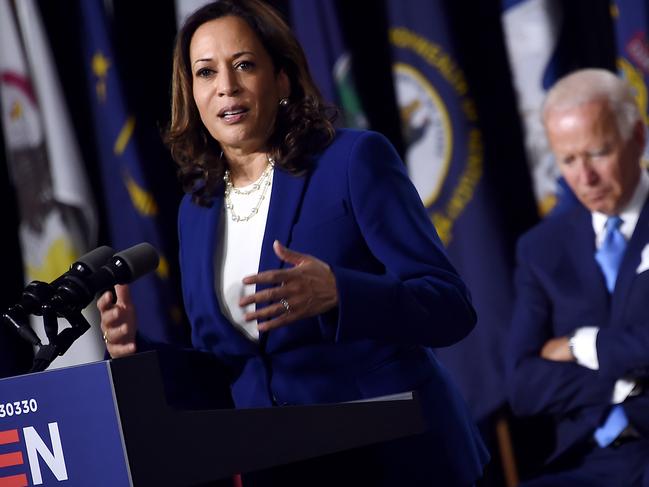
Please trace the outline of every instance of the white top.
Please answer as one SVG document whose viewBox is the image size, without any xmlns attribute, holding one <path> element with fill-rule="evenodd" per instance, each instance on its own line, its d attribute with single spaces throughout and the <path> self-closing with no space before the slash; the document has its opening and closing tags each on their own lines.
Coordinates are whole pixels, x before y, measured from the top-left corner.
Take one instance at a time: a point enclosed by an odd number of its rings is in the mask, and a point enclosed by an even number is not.
<svg viewBox="0 0 649 487">
<path fill-rule="evenodd" d="M 223 220 L 220 226 L 220 233 L 215 256 L 215 290 L 222 310 L 231 323 L 252 341 L 258 341 L 259 333 L 256 320 L 249 322 L 245 321 L 244 314 L 255 310 L 254 304 L 241 308 L 238 303 L 242 296 L 254 294 L 256 285 L 243 285 L 242 278 L 258 273 L 262 245 L 269 208 L 273 177 L 273 170 L 269 175 L 270 184 L 256 214 L 247 221 L 232 221 L 232 210 L 224 205 Z M 230 192 L 230 198 L 236 215 L 246 217 L 256 205 L 264 189 L 262 186 L 259 190 L 246 195 Z M 243 192 L 250 191 L 255 183 L 245 186 L 236 189 Z"/>
<path fill-rule="evenodd" d="M 593 370 L 599 370 L 599 364 L 596 343 L 599 327 L 585 326 L 577 329 L 573 338 L 573 351 L 577 363 Z M 649 176 L 646 171 L 642 170 L 639 182 L 629 203 L 619 214 L 623 221 L 620 231 L 628 242 L 631 237 L 637 224 L 639 216 L 645 201 L 649 194 Z M 595 234 L 596 246 L 598 249 L 603 242 L 606 233 L 605 224 L 609 216 L 599 212 L 592 212 L 592 223 Z M 612 401 L 615 404 L 622 402 L 626 399 L 636 383 L 625 379 L 618 379 L 615 385 Z"/>
</svg>

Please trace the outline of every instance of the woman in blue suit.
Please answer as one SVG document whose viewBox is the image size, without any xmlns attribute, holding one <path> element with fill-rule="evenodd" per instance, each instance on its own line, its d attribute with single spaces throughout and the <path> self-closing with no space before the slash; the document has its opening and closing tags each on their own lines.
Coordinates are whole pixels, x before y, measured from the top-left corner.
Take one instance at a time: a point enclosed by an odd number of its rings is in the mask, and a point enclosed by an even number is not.
<svg viewBox="0 0 649 487">
<path fill-rule="evenodd" d="M 476 317 L 465 286 L 445 256 L 434 229 L 398 155 L 385 138 L 375 133 L 335 129 L 311 77 L 301 48 L 283 20 L 270 7 L 256 0 L 224 0 L 203 7 L 189 18 L 178 35 L 174 56 L 172 120 L 167 138 L 186 192 L 179 214 L 180 259 L 185 307 L 191 323 L 194 347 L 215 354 L 230 370 L 232 395 L 237 407 L 264 407 L 349 401 L 413 390 L 419 391 L 429 426 L 427 433 L 361 450 L 324 461 L 244 477 L 244 485 L 343 485 L 353 478 L 364 485 L 470 486 L 480 477 L 487 455 L 461 398 L 430 349 L 455 343 L 471 332 Z M 126 289 L 120 287 L 115 305 L 106 296 L 99 301 L 107 347 L 113 357 L 135 352 L 135 320 Z M 357 473 L 342 475 L 341 464 L 353 465 Z"/>
</svg>

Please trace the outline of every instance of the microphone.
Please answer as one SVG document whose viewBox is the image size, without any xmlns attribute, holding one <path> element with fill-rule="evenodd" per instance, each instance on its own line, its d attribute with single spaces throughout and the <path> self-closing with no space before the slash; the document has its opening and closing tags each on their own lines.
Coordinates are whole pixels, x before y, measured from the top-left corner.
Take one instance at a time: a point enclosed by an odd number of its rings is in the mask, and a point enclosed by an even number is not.
<svg viewBox="0 0 649 487">
<path fill-rule="evenodd" d="M 24 289 L 19 303 L 9 308 L 2 316 L 3 320 L 15 328 L 19 335 L 35 346 L 40 346 L 41 342 L 29 324 L 28 319 L 29 314 L 41 315 L 43 306 L 51 300 L 54 295 L 55 287 L 64 280 L 72 276 L 82 277 L 91 275 L 101 267 L 114 254 L 114 250 L 107 246 L 101 246 L 85 254 L 72 264 L 69 270 L 49 284 L 41 281 L 32 281 Z M 49 337 L 53 330 L 46 330 Z"/>
<path fill-rule="evenodd" d="M 115 253 L 114 249 L 108 246 L 101 246 L 84 255 L 71 265 L 69 270 L 50 284 L 52 286 L 57 286 L 61 281 L 70 276 L 86 277 L 91 275 L 95 272 L 111 258 Z"/>
<path fill-rule="evenodd" d="M 127 284 L 156 269 L 159 263 L 159 257 L 157 251 L 151 244 L 143 242 L 120 252 L 109 258 L 107 263 L 90 275 L 67 275 L 58 282 L 50 302 L 54 310 L 60 315 L 65 315 L 70 312 L 85 308 L 94 298 L 98 293 L 102 293 L 118 284 Z"/>
</svg>

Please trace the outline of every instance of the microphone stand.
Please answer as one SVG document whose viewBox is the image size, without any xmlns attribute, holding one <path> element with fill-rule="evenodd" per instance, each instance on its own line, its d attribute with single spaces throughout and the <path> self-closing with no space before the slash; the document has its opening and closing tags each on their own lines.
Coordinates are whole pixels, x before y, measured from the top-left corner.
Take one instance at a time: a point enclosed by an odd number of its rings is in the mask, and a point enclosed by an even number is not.
<svg viewBox="0 0 649 487">
<path fill-rule="evenodd" d="M 50 284 L 39 281 L 31 281 L 25 288 L 22 293 L 19 303 L 9 308 L 2 316 L 3 320 L 14 328 L 22 338 L 29 342 L 35 347 L 40 347 L 42 344 L 39 338 L 29 325 L 28 320 L 29 315 L 40 315 L 42 311 L 42 304 L 48 302 L 54 294 L 53 288 Z M 52 331 L 45 328 L 49 338 Z M 53 333 L 56 334 L 56 327 Z"/>
<path fill-rule="evenodd" d="M 9 308 L 2 316 L 3 321 L 12 326 L 20 336 L 31 344 L 37 349 L 30 372 L 36 372 L 45 370 L 57 356 L 62 356 L 78 338 L 90 329 L 90 325 L 78 308 L 70 307 L 57 311 L 50 303 L 54 293 L 51 285 L 40 281 L 32 281 L 24 290 L 19 303 Z M 48 342 L 45 346 L 29 325 L 29 315 L 42 316 L 44 329 Z M 58 332 L 58 319 L 59 315 L 67 320 L 71 327 Z"/>
<path fill-rule="evenodd" d="M 70 346 L 90 328 L 90 325 L 81 312 L 81 310 L 73 309 L 60 314 L 60 316 L 66 319 L 71 326 L 70 328 L 66 328 L 56 335 L 58 328 L 58 320 L 56 311 L 47 303 L 42 306 L 44 325 L 47 334 L 48 329 L 56 331 L 52 336 L 48 333 L 49 344 L 40 347 L 35 356 L 31 371 L 29 372 L 36 372 L 45 370 L 57 356 L 61 356 L 66 353 Z"/>
</svg>

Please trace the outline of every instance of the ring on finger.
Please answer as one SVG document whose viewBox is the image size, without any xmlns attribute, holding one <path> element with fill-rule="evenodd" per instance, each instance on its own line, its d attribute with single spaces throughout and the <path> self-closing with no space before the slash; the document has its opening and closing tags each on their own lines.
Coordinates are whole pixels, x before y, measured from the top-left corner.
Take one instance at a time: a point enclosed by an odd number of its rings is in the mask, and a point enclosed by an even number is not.
<svg viewBox="0 0 649 487">
<path fill-rule="evenodd" d="M 281 298 L 283 299 L 280 299 L 280 302 L 285 309 L 285 311 L 287 314 L 291 312 L 291 308 L 288 302 L 285 298 Z"/>
<path fill-rule="evenodd" d="M 106 344 L 109 344 L 110 343 L 107 337 L 107 335 L 104 331 L 103 335 L 103 339 Z"/>
</svg>

